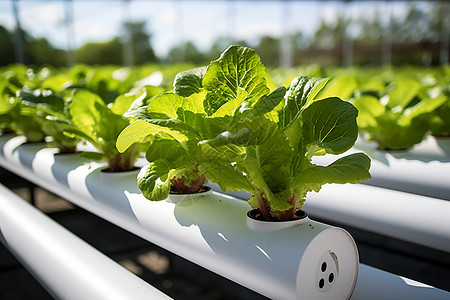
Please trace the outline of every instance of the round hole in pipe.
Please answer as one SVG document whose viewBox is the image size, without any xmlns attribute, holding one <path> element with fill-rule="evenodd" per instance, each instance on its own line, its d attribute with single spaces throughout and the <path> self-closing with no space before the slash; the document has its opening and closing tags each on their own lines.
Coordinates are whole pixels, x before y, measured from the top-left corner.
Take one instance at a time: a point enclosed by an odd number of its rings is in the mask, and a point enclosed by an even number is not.
<svg viewBox="0 0 450 300">
<path fill-rule="evenodd" d="M 334 273 L 330 273 L 328 277 L 329 284 L 330 282 L 331 284 L 334 280 Z"/>
<path fill-rule="evenodd" d="M 323 262 L 321 266 L 321 271 L 324 272 L 326 271 L 327 267 L 327 263 L 325 262 Z"/>
<path fill-rule="evenodd" d="M 323 288 L 325 284 L 325 281 L 322 277 L 319 282 L 319 288 L 322 289 Z"/>
</svg>

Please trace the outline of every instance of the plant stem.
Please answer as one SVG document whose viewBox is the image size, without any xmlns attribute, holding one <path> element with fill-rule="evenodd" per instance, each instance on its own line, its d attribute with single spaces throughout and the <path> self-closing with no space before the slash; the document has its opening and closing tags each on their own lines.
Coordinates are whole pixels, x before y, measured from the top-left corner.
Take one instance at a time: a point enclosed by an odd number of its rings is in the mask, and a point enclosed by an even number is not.
<svg viewBox="0 0 450 300">
<path fill-rule="evenodd" d="M 265 193 L 261 192 L 257 194 L 258 203 L 258 207 L 262 214 L 264 218 L 265 219 L 269 221 L 272 220 L 279 220 L 277 221 L 285 220 L 289 220 L 293 219 L 295 211 L 296 196 L 294 193 L 286 202 L 290 204 L 291 208 L 287 210 L 283 211 L 275 211 L 270 208 L 270 206 L 267 201 L 264 197 L 263 194 Z"/>
<path fill-rule="evenodd" d="M 186 182 L 186 178 L 184 175 L 180 178 L 174 177 L 171 181 L 171 191 L 174 193 L 187 194 L 200 192 L 204 183 L 206 180 L 206 176 L 198 170 L 197 165 L 194 170 L 194 172 L 199 174 L 198 178 L 190 182 Z"/>
<path fill-rule="evenodd" d="M 289 199 L 287 201 L 292 207 L 288 210 L 281 212 L 280 216 L 279 214 L 279 219 L 282 220 L 290 220 L 293 218 L 294 214 L 295 205 L 296 201 L 296 196 L 294 193 L 293 196 Z"/>
<path fill-rule="evenodd" d="M 123 153 L 118 152 L 110 157 L 108 160 L 108 163 L 110 171 L 115 172 L 126 171 L 131 170 L 134 168 L 134 164 L 136 159 L 136 157 L 135 153 L 136 147 L 132 147 Z"/>
<path fill-rule="evenodd" d="M 272 219 L 272 217 L 270 211 L 270 207 L 267 201 L 263 196 L 263 192 L 259 192 L 258 194 L 257 192 L 258 206 L 263 216 L 266 220 L 268 220 Z"/>
<path fill-rule="evenodd" d="M 75 153 L 77 152 L 77 147 L 75 146 L 70 147 L 68 146 L 60 145 L 58 146 L 59 152 L 60 154 L 64 154 Z"/>
</svg>

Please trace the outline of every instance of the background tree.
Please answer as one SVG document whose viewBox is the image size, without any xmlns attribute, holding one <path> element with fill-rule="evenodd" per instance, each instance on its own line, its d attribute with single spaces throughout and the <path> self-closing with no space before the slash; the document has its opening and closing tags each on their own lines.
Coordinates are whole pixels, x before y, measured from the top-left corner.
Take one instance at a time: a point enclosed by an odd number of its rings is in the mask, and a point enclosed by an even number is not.
<svg viewBox="0 0 450 300">
<path fill-rule="evenodd" d="M 88 43 L 82 46 L 78 49 L 76 51 L 77 62 L 87 64 L 113 64 L 122 65 L 122 45 L 119 38 L 117 37 L 109 41 L 105 42 Z"/>
<path fill-rule="evenodd" d="M 147 33 L 145 27 L 147 22 L 127 22 L 123 24 L 123 28 L 127 36 L 129 41 L 131 42 L 133 55 L 134 64 L 141 64 L 145 63 L 156 62 L 157 58 L 151 45 L 151 34 Z"/>
<path fill-rule="evenodd" d="M 39 39 L 34 39 L 30 41 L 26 44 L 26 48 L 30 54 L 32 63 L 38 65 L 43 65 L 47 64 L 55 66 L 64 66 L 67 64 L 66 51 L 59 49 L 53 48 L 51 44 L 44 38 L 37 38 Z"/>
<path fill-rule="evenodd" d="M 260 57 L 263 64 L 267 66 L 275 67 L 279 66 L 280 48 L 280 39 L 268 36 L 263 36 L 260 41 L 256 48 L 256 50 Z"/>
<path fill-rule="evenodd" d="M 14 51 L 14 43 L 12 35 L 6 28 L 0 25 L 0 65 L 6 65 L 11 64 L 15 62 Z"/>
<path fill-rule="evenodd" d="M 184 62 L 191 63 L 198 65 L 204 65 L 207 60 L 206 55 L 199 51 L 193 42 L 188 41 L 171 48 L 167 56 L 167 63 L 180 63 Z"/>
</svg>

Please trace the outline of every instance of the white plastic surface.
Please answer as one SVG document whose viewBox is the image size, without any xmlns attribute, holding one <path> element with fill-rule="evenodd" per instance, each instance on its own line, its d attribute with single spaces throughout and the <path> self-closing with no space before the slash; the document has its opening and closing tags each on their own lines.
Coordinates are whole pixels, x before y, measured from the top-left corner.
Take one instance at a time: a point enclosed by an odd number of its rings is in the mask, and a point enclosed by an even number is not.
<svg viewBox="0 0 450 300">
<path fill-rule="evenodd" d="M 191 204 L 201 197 L 208 196 L 212 195 L 212 191 L 209 187 L 208 189 L 200 192 L 201 193 L 189 194 L 169 194 L 169 197 L 164 201 L 169 202 L 176 204 L 185 205 Z"/>
<path fill-rule="evenodd" d="M 320 233 L 332 230 L 329 226 L 314 222 L 311 231 L 314 235 L 298 235 L 295 227 L 269 233 L 252 232 L 245 226 L 246 212 L 249 208 L 248 204 L 230 196 L 213 193 L 213 197 L 203 197 L 199 206 L 195 201 L 182 201 L 176 204 L 168 201 L 153 202 L 145 200 L 137 187 L 135 174 L 122 174 L 113 179 L 105 179 L 100 176 L 100 170 L 104 165 L 73 157 L 54 157 L 51 149 L 43 149 L 38 146 L 26 145 L 18 147 L 21 143 L 16 138 L 9 140 L 0 136 L 0 165 L 41 186 L 127 230 L 134 233 L 202 266 L 272 298 L 288 298 L 298 292 L 296 280 L 301 258 L 299 254 L 307 252 L 300 245 L 315 244 L 306 241 Z M 424 299 L 415 297 L 414 290 L 401 288 L 401 292 L 405 299 Z M 382 279 L 369 275 L 358 278 L 371 282 L 362 285 L 375 284 Z M 444 292 L 430 287 L 427 293 L 429 299 Z M 354 296 L 350 299 L 369 299 L 363 297 L 365 290 L 358 289 L 359 298 Z M 311 277 L 317 278 L 317 263 Z M 384 277 L 375 269 L 375 274 Z M 331 238 L 338 233 L 330 233 Z M 320 253 L 320 259 L 326 250 Z"/>
<path fill-rule="evenodd" d="M 297 294 L 300 299 L 314 299 L 323 300 L 328 299 L 332 300 L 337 299 L 350 299 L 357 281 L 358 271 L 358 252 L 353 240 L 349 234 L 341 229 L 335 228 L 331 228 L 320 233 L 312 240 L 303 254 L 300 264 L 297 281 Z M 311 226 L 315 226 L 313 221 Z"/>
<path fill-rule="evenodd" d="M 319 193 L 309 193 L 303 209 L 312 215 L 320 216 L 320 218 L 332 221 L 396 238 L 443 251 L 450 252 L 450 201 L 433 198 L 361 184 L 328 184 L 323 186 Z M 247 200 L 250 196 L 249 192 L 239 191 L 229 193 L 241 199 Z M 220 191 L 219 187 L 214 184 L 209 184 L 213 190 Z"/>
<path fill-rule="evenodd" d="M 398 190 L 441 199 L 450 200 L 450 138 L 445 139 L 443 138 L 439 139 L 430 136 L 421 143 L 409 150 L 403 151 L 384 151 L 376 150 L 376 144 L 360 141 L 352 151 L 356 152 L 361 151 L 365 152 L 372 160 L 370 172 L 373 178 L 364 182 L 366 184 Z M 328 164 L 335 160 L 336 156 L 332 155 L 328 155 L 323 157 L 316 157 L 315 161 L 319 163 Z"/>
<path fill-rule="evenodd" d="M 427 285 L 377 269 L 366 265 L 360 264 L 358 281 L 351 300 L 446 300 L 450 299 L 450 293 L 445 291 L 439 290 Z"/>
<path fill-rule="evenodd" d="M 425 157 L 434 159 L 438 160 L 450 158 L 450 138 L 440 137 L 435 137 L 428 134 L 421 143 L 415 145 L 411 148 L 406 150 L 392 151 L 394 152 L 401 153 L 410 157 Z M 355 144 L 355 147 L 364 151 L 370 149 L 377 149 L 377 143 L 372 141 L 367 141 L 360 137 L 359 136 Z"/>
<path fill-rule="evenodd" d="M 320 193 L 311 193 L 304 207 L 312 215 L 317 215 L 324 219 L 333 220 L 356 227 L 440 250 L 450 252 L 450 201 L 432 198 L 370 186 L 347 184 L 343 185 L 331 184 L 322 187 Z"/>
<path fill-rule="evenodd" d="M 115 178 L 110 174 L 106 177 L 101 174 L 102 164 L 89 162 L 76 157 L 53 156 L 53 149 L 30 145 L 26 145 L 12 149 L 11 145 L 17 146 L 15 138 L 5 145 L 3 153 L 6 159 L 0 159 L 1 165 L 9 165 L 10 170 L 17 171 L 22 175 L 67 199 L 126 229 L 183 257 L 271 298 L 284 299 L 346 299 L 350 296 L 357 278 L 358 258 L 356 247 L 350 235 L 343 230 L 313 221 L 272 232 L 263 233 L 253 231 L 246 226 L 246 213 L 251 207 L 245 202 L 223 194 L 211 193 L 198 197 L 190 195 L 181 199 L 153 202 L 146 200 L 137 188 L 135 172 L 117 174 Z M 314 278 L 320 262 L 317 253 L 333 252 L 339 259 L 339 271 L 331 289 L 322 292 L 317 286 Z"/>
<path fill-rule="evenodd" d="M 147 299 L 171 299 L 141 279 L 131 273 L 59 225 L 0 184 L 0 240 L 46 289 L 56 299 Z"/>
</svg>

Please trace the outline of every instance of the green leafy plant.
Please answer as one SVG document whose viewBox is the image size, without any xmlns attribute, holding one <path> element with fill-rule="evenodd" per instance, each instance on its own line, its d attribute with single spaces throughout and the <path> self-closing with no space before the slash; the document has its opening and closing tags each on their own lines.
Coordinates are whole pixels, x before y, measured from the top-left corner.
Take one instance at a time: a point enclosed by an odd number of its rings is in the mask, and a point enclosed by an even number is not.
<svg viewBox="0 0 450 300">
<path fill-rule="evenodd" d="M 75 90 L 67 106 L 67 110 L 71 117 L 69 126 L 64 129 L 65 134 L 90 142 L 100 152 L 83 152 L 82 155 L 89 158 L 98 160 L 102 159 L 107 161 L 109 166 L 110 171 L 115 172 L 130 170 L 134 168 L 134 164 L 139 155 L 139 145 L 135 145 L 123 153 L 119 153 L 115 146 L 116 140 L 121 131 L 129 125 L 132 120 L 122 115 L 129 107 L 132 102 L 138 97 L 138 95 L 128 96 L 123 95 L 118 97 L 111 106 L 107 106 L 99 96 L 87 90 Z M 141 96 L 145 96 L 144 92 Z M 63 123 L 63 120 L 58 120 Z"/>
<path fill-rule="evenodd" d="M 20 114 L 20 105 L 16 99 L 5 92 L 6 85 L 6 81 L 2 80 L 0 83 L 0 128 L 3 132 L 7 132 L 9 133 L 18 131 L 15 125 L 15 121 Z"/>
<path fill-rule="evenodd" d="M 437 137 L 450 137 L 450 101 L 448 97 L 447 96 L 447 101 L 435 110 L 433 115 L 431 127 L 431 134 Z"/>
<path fill-rule="evenodd" d="M 340 154 L 352 147 L 357 137 L 358 130 L 356 122 L 357 112 L 353 105 L 338 98 L 315 99 L 315 95 L 323 86 L 324 80 L 303 76 L 294 79 L 281 102 L 277 106 L 278 118 L 262 116 L 251 119 L 227 132 L 222 134 L 211 140 L 203 141 L 202 145 L 211 147 L 217 154 L 217 159 L 234 160 L 233 166 L 242 177 L 234 176 L 234 180 L 217 181 L 223 190 L 241 187 L 245 181 L 245 189 L 253 194 L 248 203 L 253 207 L 259 209 L 262 220 L 291 220 L 306 200 L 306 194 L 311 191 L 319 191 L 322 185 L 329 183 L 355 183 L 369 178 L 370 159 L 361 152 L 342 157 L 328 166 L 317 166 L 312 161 L 313 155 Z M 259 105 L 255 105 L 250 111 L 258 110 Z"/>
<path fill-rule="evenodd" d="M 34 110 L 24 105 L 15 97 L 3 97 L 0 106 L 2 106 L 3 113 L 0 118 L 1 125 L 6 131 L 10 131 L 25 136 L 28 143 L 32 143 L 45 142 L 45 137 L 46 135 L 43 129 L 43 122 L 42 118 L 36 115 Z"/>
<path fill-rule="evenodd" d="M 446 99 L 444 103 L 440 106 L 435 109 L 432 114 L 431 127 L 431 134 L 438 137 L 450 137 L 450 74 L 444 75 L 436 79 L 432 80 L 433 84 L 426 90 L 426 93 L 429 98 L 433 98 L 442 97 Z M 449 72 L 449 70 L 446 71 Z"/>
<path fill-rule="evenodd" d="M 119 151 L 124 151 L 135 143 L 146 143 L 148 147 L 146 158 L 150 162 L 148 166 L 144 167 L 138 176 L 138 184 L 145 197 L 154 200 L 161 200 L 166 198 L 171 190 L 176 193 L 193 192 L 199 191 L 205 180 L 204 169 L 210 173 L 215 169 L 219 172 L 229 172 L 234 175 L 234 168 L 230 165 L 221 165 L 221 162 L 210 158 L 208 153 L 203 151 L 200 142 L 204 140 L 213 138 L 229 128 L 234 121 L 232 114 L 243 104 L 254 102 L 261 97 L 268 97 L 269 91 L 265 84 L 264 75 L 264 67 L 255 51 L 248 48 L 234 46 L 225 51 L 219 59 L 212 62 L 209 66 L 179 73 L 176 77 L 174 85 L 174 93 L 167 93 L 154 98 L 148 103 L 140 103 L 130 110 L 126 115 L 141 119 L 127 127 L 118 138 L 117 145 Z M 235 68 L 227 70 L 233 78 L 233 84 L 227 85 L 224 78 L 218 78 L 219 73 L 225 71 L 227 67 Z"/>
<path fill-rule="evenodd" d="M 409 77 L 398 77 L 383 91 L 370 94 L 368 92 L 364 93 L 353 102 L 359 111 L 358 124 L 365 134 L 367 139 L 377 141 L 379 149 L 394 150 L 407 149 L 422 141 L 425 136 L 430 130 L 432 126 L 433 112 L 445 102 L 449 99 L 443 96 L 431 97 L 427 94 L 419 81 Z"/>
<path fill-rule="evenodd" d="M 168 93 L 154 98 L 140 115 L 134 114 L 134 116 L 142 118 L 148 121 L 139 120 L 133 123 L 122 132 L 117 141 L 117 147 L 119 151 L 124 151 L 137 142 L 147 144 L 146 158 L 150 163 L 142 169 L 138 176 L 138 185 L 145 197 L 154 200 L 161 200 L 166 199 L 170 191 L 178 193 L 191 193 L 199 191 L 205 181 L 205 176 L 198 169 L 199 161 L 202 157 L 202 153 L 198 151 L 198 147 L 196 141 L 201 140 L 206 131 L 213 130 L 207 122 L 202 126 L 189 126 L 190 121 L 194 119 L 197 112 L 202 110 L 198 95 L 188 98 L 184 98 L 178 95 Z M 181 121 L 181 113 L 188 113 L 185 120 Z M 203 130 L 198 133 L 198 129 Z"/>
<path fill-rule="evenodd" d="M 316 102 L 315 97 L 327 80 L 303 76 L 295 78 L 289 89 L 281 87 L 271 92 L 266 84 L 264 66 L 254 50 L 239 46 L 231 46 L 221 56 L 206 67 L 182 72 L 175 77 L 174 92 L 156 97 L 146 105 L 127 112 L 140 120 L 133 123 L 122 132 L 117 141 L 118 151 L 124 151 L 136 142 L 148 144 L 146 157 L 150 163 L 138 174 L 138 185 L 144 196 L 151 200 L 163 200 L 181 178 L 187 184 L 203 182 L 205 177 L 210 181 L 218 183 L 223 191 L 245 189 L 253 194 L 249 204 L 260 209 L 267 219 L 290 219 L 303 203 L 307 192 L 313 190 L 318 191 L 323 184 L 334 182 L 338 183 L 355 182 L 369 178 L 370 159 L 362 154 L 355 154 L 341 158 L 329 166 L 316 166 L 311 161 L 313 156 L 328 153 L 339 154 L 350 148 L 357 138 L 356 109 L 349 103 L 333 97 Z"/>
<path fill-rule="evenodd" d="M 39 86 L 39 84 L 44 76 L 40 72 L 36 74 L 33 70 L 22 65 L 14 65 L 9 68 L 2 76 L 0 83 L 0 125 L 2 130 L 14 132 L 18 134 L 22 134 L 27 137 L 27 142 L 44 142 L 45 134 L 42 128 L 42 118 L 36 115 L 34 109 L 22 104 L 19 96 L 20 92 L 24 89 L 30 90 Z"/>
<path fill-rule="evenodd" d="M 18 98 L 22 107 L 22 114 L 39 124 L 44 135 L 52 138 L 50 145 L 58 148 L 60 153 L 73 153 L 77 151 L 77 145 L 81 140 L 72 134 L 69 134 L 64 130 L 73 128 L 73 125 L 70 121 L 70 116 L 67 109 L 67 102 L 58 94 L 50 90 L 40 90 L 28 91 L 24 89 L 18 92 Z M 29 124 L 25 120 L 23 125 L 29 126 L 33 126 L 33 123 Z"/>
<path fill-rule="evenodd" d="M 35 72 L 31 69 L 21 65 L 16 65 L 4 74 L 1 97 L 2 101 L 1 106 L 3 107 L 2 118 L 14 132 L 25 135 L 28 142 L 43 142 L 46 135 L 52 138 L 51 144 L 59 149 L 59 153 L 70 153 L 76 151 L 76 146 L 79 140 L 72 135 L 65 134 L 64 130 L 67 126 L 71 126 L 66 108 L 66 103 L 61 95 L 49 89 L 40 87 L 46 86 L 57 78 L 56 74 L 51 75 L 51 71 L 47 68 L 42 68 L 39 72 Z"/>
<path fill-rule="evenodd" d="M 93 67 L 85 65 L 76 65 L 69 70 L 71 71 L 67 75 L 70 80 L 70 84 L 65 86 L 65 88 L 72 89 L 86 89 L 98 95 L 106 103 L 112 103 L 118 96 L 127 92 L 131 89 L 133 82 L 130 78 L 131 70 L 126 67 L 120 68 L 116 66 L 111 66 Z"/>
</svg>

